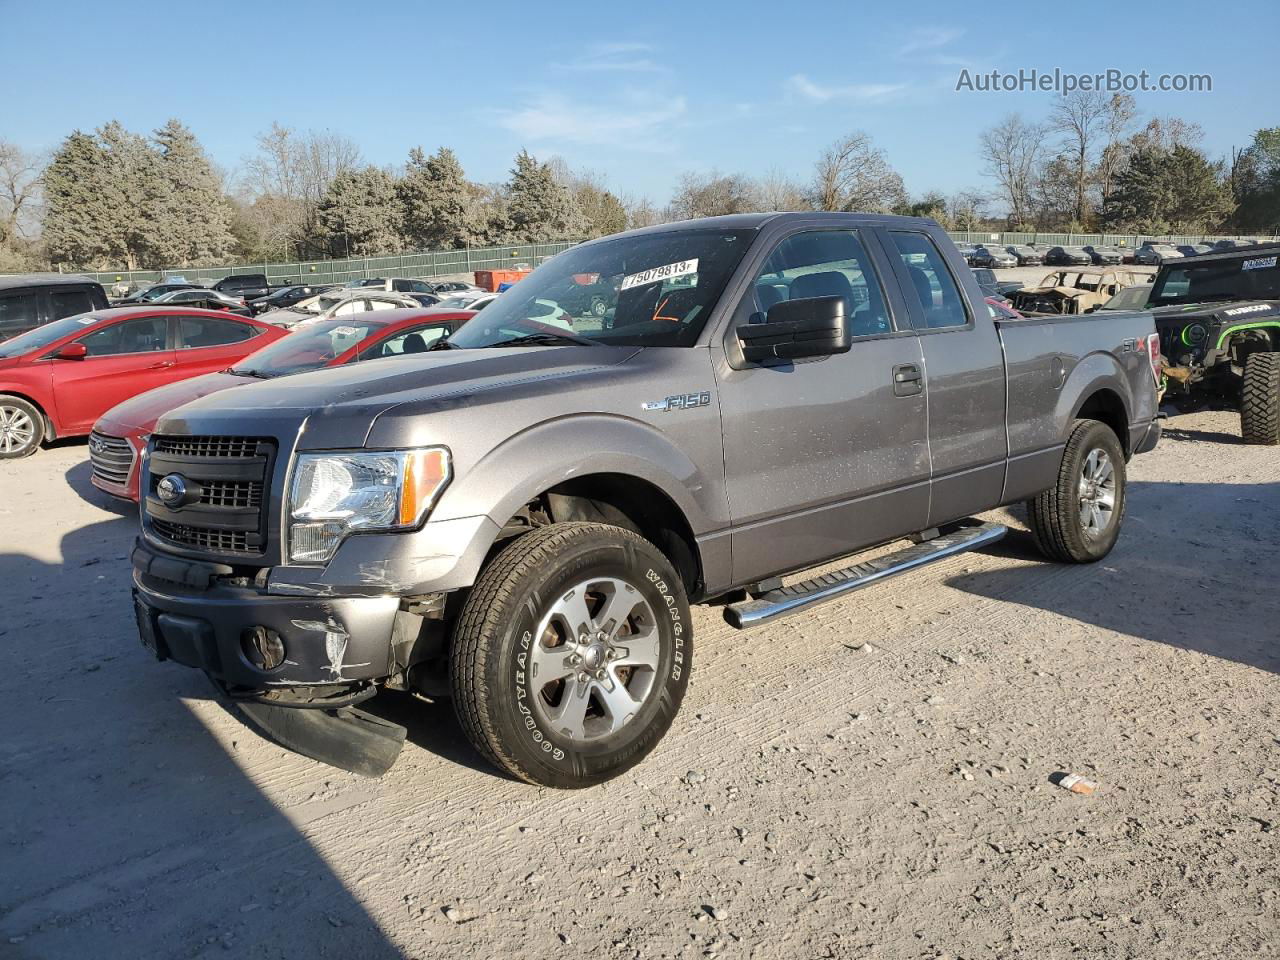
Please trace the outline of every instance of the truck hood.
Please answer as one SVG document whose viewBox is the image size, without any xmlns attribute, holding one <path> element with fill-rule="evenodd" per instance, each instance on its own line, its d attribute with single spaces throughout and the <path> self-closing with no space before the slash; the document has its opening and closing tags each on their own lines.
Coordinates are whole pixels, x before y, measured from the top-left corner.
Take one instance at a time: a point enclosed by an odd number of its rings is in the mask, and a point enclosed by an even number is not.
<svg viewBox="0 0 1280 960">
<path fill-rule="evenodd" d="M 156 432 L 187 434 L 258 433 L 264 427 L 302 432 L 299 449 L 330 449 L 363 447 L 377 423 L 384 418 L 419 418 L 434 413 L 484 405 L 488 398 L 507 398 L 514 390 L 530 395 L 566 390 L 575 378 L 594 377 L 640 352 L 635 346 L 558 346 L 446 350 L 360 362 L 252 384 L 192 401 L 161 418 Z"/>
</svg>

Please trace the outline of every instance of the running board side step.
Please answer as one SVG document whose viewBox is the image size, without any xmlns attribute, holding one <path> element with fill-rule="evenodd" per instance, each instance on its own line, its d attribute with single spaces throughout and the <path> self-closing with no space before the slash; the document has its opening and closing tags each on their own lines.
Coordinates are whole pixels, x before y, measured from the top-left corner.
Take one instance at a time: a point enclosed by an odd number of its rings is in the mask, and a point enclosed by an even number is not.
<svg viewBox="0 0 1280 960">
<path fill-rule="evenodd" d="M 754 599 L 724 607 L 724 617 L 731 626 L 740 629 L 756 626 L 840 597 L 877 582 L 914 570 L 931 563 L 997 542 L 1007 533 L 1007 527 L 992 522 L 965 526 L 867 562 L 860 563 L 805 581 L 770 591 Z"/>
</svg>

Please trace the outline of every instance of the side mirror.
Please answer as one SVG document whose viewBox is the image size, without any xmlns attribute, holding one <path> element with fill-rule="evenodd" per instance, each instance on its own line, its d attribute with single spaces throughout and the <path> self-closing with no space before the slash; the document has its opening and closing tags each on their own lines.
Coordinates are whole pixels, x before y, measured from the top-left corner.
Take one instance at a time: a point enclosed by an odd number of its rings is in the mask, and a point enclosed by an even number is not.
<svg viewBox="0 0 1280 960">
<path fill-rule="evenodd" d="M 53 355 L 54 359 L 71 360 L 82 360 L 86 358 L 88 352 L 85 344 L 81 342 L 72 342 L 58 349 Z"/>
<path fill-rule="evenodd" d="M 739 326 L 736 333 L 744 358 L 748 363 L 774 359 L 793 359 L 832 355 L 850 351 L 851 339 L 844 298 L 840 296 L 819 297 L 782 301 L 769 308 L 764 323 Z"/>
</svg>

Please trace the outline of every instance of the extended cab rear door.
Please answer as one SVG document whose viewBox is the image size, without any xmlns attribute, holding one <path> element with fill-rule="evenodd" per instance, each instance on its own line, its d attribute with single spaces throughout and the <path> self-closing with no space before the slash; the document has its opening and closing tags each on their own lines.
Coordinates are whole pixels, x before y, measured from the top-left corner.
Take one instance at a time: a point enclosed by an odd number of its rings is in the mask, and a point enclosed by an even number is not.
<svg viewBox="0 0 1280 960">
<path fill-rule="evenodd" d="M 762 245 L 747 268 L 751 279 L 725 332 L 725 358 L 716 363 L 728 500 L 732 521 L 733 581 L 750 582 L 828 559 L 923 528 L 927 514 L 929 466 L 924 397 L 917 380 L 922 364 L 920 344 L 893 285 L 891 264 L 861 229 L 832 229 L 830 222 L 792 223 Z M 848 353 L 786 362 L 747 364 L 732 360 L 736 327 L 764 321 L 769 307 L 778 301 L 843 295 L 854 338 Z"/>
<path fill-rule="evenodd" d="M 933 526 L 991 508 L 1001 502 L 1007 458 L 1006 407 L 1006 381 L 1001 344 L 978 285 L 944 234 L 909 228 L 883 228 L 878 233 L 908 303 L 911 322 L 919 336 L 924 362 L 923 385 L 927 406 L 929 448 L 932 461 L 931 500 L 927 526 Z"/>
</svg>

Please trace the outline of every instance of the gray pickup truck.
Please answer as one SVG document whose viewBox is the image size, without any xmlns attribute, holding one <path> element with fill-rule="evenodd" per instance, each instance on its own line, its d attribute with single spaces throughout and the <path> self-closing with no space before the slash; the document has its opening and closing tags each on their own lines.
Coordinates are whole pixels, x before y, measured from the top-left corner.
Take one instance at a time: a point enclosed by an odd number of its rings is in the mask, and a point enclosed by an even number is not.
<svg viewBox="0 0 1280 960">
<path fill-rule="evenodd" d="M 998 539 L 1006 529 L 968 518 L 1001 505 L 1025 501 L 1035 540 L 1052 561 L 1094 562 L 1112 550 L 1124 516 L 1126 461 L 1157 444 L 1158 343 L 1149 313 L 996 321 L 954 245 L 933 221 L 883 216 L 797 213 L 731 216 L 648 228 L 585 243 L 555 257 L 430 351 L 255 384 L 188 403 L 161 420 L 143 456 L 141 536 L 132 557 L 138 627 L 155 655 L 204 670 L 272 738 L 302 753 L 372 776 L 391 765 L 406 734 L 365 702 L 381 689 L 452 700 L 467 736 L 495 764 L 523 780 L 561 788 L 603 782 L 642 760 L 672 724 L 690 678 L 693 636 L 690 603 L 719 602 L 730 625 L 746 629 Z M 886 552 L 810 579 L 788 575 L 884 544 Z M 581 318 L 547 307 L 574 302 L 585 285 L 607 304 Z"/>
</svg>

